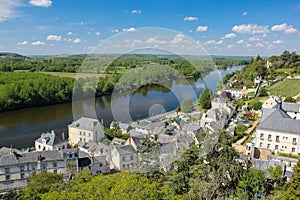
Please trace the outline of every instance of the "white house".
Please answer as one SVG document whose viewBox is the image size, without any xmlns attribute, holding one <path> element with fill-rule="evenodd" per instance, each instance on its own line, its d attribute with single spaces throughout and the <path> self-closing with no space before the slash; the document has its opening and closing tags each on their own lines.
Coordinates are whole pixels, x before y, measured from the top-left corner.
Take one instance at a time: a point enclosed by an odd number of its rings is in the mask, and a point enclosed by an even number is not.
<svg viewBox="0 0 300 200">
<path fill-rule="evenodd" d="M 42 133 L 40 138 L 36 139 L 35 142 L 35 150 L 37 151 L 54 150 L 66 149 L 68 144 L 68 141 L 66 140 L 63 132 L 61 137 L 60 137 L 54 133 L 54 131 L 50 132 L 52 133 Z"/>
<path fill-rule="evenodd" d="M 102 124 L 96 119 L 81 117 L 81 118 L 73 122 L 72 124 L 68 125 L 69 137 L 69 143 L 73 145 L 78 143 L 79 142 L 87 143 L 88 141 L 99 142 L 106 138 L 105 137 L 104 132 L 104 128 Z"/>
<path fill-rule="evenodd" d="M 257 127 L 255 135 L 254 143 L 256 148 L 262 148 L 269 149 L 277 153 L 277 152 L 297 154 L 300 153 L 300 120 L 291 118 L 283 108 L 283 107 L 279 101 L 278 104 L 275 108 L 268 109 L 268 108 L 263 109 L 260 123 Z"/>
<path fill-rule="evenodd" d="M 134 148 L 131 144 L 126 144 L 128 145 L 122 145 L 120 146 L 116 145 L 112 147 L 111 154 L 111 160 L 113 165 L 115 169 L 122 171 L 123 170 L 127 170 L 131 168 L 133 168 L 137 158 L 137 154 L 135 149 Z"/>
</svg>

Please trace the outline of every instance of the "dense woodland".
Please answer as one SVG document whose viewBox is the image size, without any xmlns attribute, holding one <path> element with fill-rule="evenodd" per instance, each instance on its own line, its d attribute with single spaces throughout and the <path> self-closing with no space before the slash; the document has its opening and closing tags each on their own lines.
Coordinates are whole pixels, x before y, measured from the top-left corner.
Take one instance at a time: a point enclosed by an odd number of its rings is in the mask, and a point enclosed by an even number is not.
<svg viewBox="0 0 300 200">
<path fill-rule="evenodd" d="M 27 187 L 18 192 L 11 192 L 0 196 L 1 199 L 30 199 L 34 200 L 39 199 L 101 199 L 105 200 L 116 199 L 125 200 L 135 199 L 139 200 L 150 199 L 171 199 L 175 200 L 184 199 L 239 199 L 243 200 L 252 199 L 257 199 L 257 197 L 264 197 L 267 199 L 300 199 L 300 163 L 296 165 L 294 174 L 291 181 L 287 184 L 281 177 L 281 169 L 278 167 L 268 169 L 270 175 L 270 179 L 266 180 L 265 173 L 257 170 L 251 169 L 251 162 L 241 162 L 241 160 L 231 145 L 231 138 L 223 131 L 215 145 L 209 147 L 208 151 L 203 152 L 203 146 L 208 144 L 207 140 L 201 144 L 202 148 L 194 146 L 184 152 L 180 158 L 173 162 L 171 171 L 167 172 L 157 170 L 149 172 L 132 173 L 123 172 L 106 175 L 102 175 L 92 176 L 89 170 L 86 168 L 69 181 L 63 181 L 63 176 L 51 173 L 41 173 L 35 174 L 30 177 L 30 181 Z"/>
<path fill-rule="evenodd" d="M 178 56 L 164 55 L 143 55 L 138 54 L 120 56 L 116 59 L 107 67 L 104 66 L 117 55 L 93 55 L 88 58 L 85 64 L 89 68 L 84 72 L 106 74 L 106 76 L 99 78 L 79 78 L 75 83 L 74 79 L 63 77 L 58 77 L 42 73 L 43 72 L 77 72 L 88 55 L 56 56 L 32 56 L 30 57 L 12 53 L 0 53 L 0 112 L 8 110 L 13 110 L 21 108 L 46 105 L 67 102 L 71 101 L 73 91 L 79 94 L 101 95 L 111 93 L 117 84 L 117 89 L 122 90 L 127 90 L 131 88 L 135 88 L 155 82 L 163 82 L 181 78 L 184 76 L 192 76 L 196 77 L 203 76 L 215 68 L 211 59 L 190 56 L 191 63 Z M 244 57 L 213 57 L 217 63 L 219 68 L 234 65 L 244 64 L 248 62 L 250 58 Z M 95 62 L 89 62 L 95 60 Z"/>
</svg>

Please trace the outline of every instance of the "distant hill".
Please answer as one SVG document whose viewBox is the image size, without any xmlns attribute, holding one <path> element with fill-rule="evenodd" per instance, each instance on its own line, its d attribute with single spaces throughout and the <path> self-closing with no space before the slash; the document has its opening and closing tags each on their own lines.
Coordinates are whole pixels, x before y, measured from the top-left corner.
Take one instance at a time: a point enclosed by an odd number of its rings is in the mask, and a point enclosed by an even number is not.
<svg viewBox="0 0 300 200">
<path fill-rule="evenodd" d="M 0 58 L 9 58 L 13 59 L 18 58 L 19 59 L 21 58 L 24 59 L 29 57 L 25 56 L 15 53 L 7 52 L 0 52 Z"/>
</svg>

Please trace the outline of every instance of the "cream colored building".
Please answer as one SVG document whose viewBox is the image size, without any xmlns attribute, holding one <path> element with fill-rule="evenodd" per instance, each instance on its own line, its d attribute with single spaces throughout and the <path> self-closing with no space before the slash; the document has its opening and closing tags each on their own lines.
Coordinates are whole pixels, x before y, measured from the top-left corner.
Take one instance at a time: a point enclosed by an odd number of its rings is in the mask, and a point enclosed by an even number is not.
<svg viewBox="0 0 300 200">
<path fill-rule="evenodd" d="M 68 125 L 69 137 L 69 143 L 73 145 L 78 143 L 79 142 L 85 143 L 89 141 L 98 142 L 102 141 L 105 137 L 104 132 L 104 128 L 102 124 L 96 119 L 81 117 L 81 118 L 73 122 L 72 124 Z"/>
<path fill-rule="evenodd" d="M 261 121 L 256 130 L 254 142 L 256 148 L 260 149 L 261 148 L 268 149 L 274 151 L 275 153 L 279 152 L 296 154 L 300 153 L 300 120 L 294 119 L 284 111 L 280 102 L 278 102 L 276 108 L 264 108 L 262 112 Z"/>
</svg>

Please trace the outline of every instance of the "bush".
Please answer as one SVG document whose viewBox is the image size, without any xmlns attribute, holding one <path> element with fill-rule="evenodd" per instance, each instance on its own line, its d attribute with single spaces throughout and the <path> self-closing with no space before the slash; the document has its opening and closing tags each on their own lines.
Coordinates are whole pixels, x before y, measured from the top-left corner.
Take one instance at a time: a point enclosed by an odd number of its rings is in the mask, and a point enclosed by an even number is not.
<svg viewBox="0 0 300 200">
<path fill-rule="evenodd" d="M 181 111 L 187 113 L 189 113 L 193 111 L 193 103 L 191 99 L 189 98 L 185 99 L 181 102 L 180 108 L 181 106 Z"/>
</svg>

